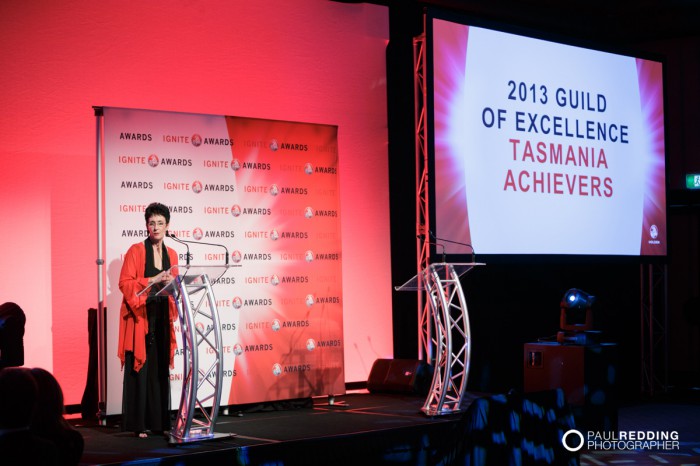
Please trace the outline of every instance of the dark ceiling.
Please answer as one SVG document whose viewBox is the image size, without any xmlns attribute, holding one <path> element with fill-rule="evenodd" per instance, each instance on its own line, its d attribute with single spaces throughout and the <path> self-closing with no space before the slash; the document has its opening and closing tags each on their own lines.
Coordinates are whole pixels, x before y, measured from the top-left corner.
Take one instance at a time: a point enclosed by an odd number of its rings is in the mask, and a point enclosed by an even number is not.
<svg viewBox="0 0 700 466">
<path fill-rule="evenodd" d="M 680 38 L 700 37 L 700 0 L 429 0 L 379 0 L 363 2 L 348 0 L 340 0 L 346 3 L 370 3 L 399 8 L 435 7 L 476 16 L 485 19 L 587 40 L 625 45 Z"/>
</svg>

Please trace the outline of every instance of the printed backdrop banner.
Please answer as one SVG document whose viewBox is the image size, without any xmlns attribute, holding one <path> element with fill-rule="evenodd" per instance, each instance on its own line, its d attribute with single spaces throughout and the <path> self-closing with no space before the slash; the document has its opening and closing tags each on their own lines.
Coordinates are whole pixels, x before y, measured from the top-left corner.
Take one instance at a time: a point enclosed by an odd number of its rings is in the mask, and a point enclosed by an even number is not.
<svg viewBox="0 0 700 466">
<path fill-rule="evenodd" d="M 147 238 L 144 213 L 149 202 L 162 202 L 171 210 L 170 232 L 182 240 L 188 241 L 191 265 L 224 265 L 228 249 L 232 266 L 213 286 L 222 329 L 224 373 L 221 405 L 234 405 L 344 393 L 340 218 L 336 126 L 238 117 L 103 107 L 102 154 L 103 250 L 105 265 L 107 415 L 121 413 L 122 372 L 117 354 L 117 333 L 121 294 L 117 285 L 123 257 L 130 245 Z M 171 374 L 171 399 L 173 408 L 179 406 L 183 371 L 182 344 L 177 324 L 178 350 Z M 187 248 L 168 238 L 165 243 L 178 251 L 180 265 L 186 262 Z"/>
</svg>

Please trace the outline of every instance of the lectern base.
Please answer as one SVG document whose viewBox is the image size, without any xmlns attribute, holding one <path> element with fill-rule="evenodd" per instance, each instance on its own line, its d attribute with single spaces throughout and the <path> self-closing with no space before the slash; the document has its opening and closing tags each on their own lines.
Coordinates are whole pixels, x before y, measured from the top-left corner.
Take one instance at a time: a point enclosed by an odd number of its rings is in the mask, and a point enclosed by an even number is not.
<svg viewBox="0 0 700 466">
<path fill-rule="evenodd" d="M 185 438 L 180 438 L 171 434 L 168 439 L 168 445 L 175 446 L 197 442 L 210 441 L 214 440 L 218 440 L 226 438 L 233 438 L 238 435 L 234 433 L 214 433 L 204 436 L 196 436 Z"/>
</svg>

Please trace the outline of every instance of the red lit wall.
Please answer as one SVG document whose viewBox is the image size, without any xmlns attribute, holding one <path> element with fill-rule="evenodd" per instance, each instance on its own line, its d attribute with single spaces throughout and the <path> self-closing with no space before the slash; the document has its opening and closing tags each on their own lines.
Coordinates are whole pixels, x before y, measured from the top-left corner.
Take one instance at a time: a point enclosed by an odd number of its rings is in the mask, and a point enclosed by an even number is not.
<svg viewBox="0 0 700 466">
<path fill-rule="evenodd" d="M 134 2 L 68 0 L 60 2 L 0 2 L 0 197 L 0 245 L 3 249 L 0 271 L 0 302 L 16 301 L 26 312 L 25 365 L 53 370 L 63 387 L 67 404 L 79 404 L 85 384 L 88 358 L 87 309 L 97 306 L 96 129 L 92 106 L 111 106 L 264 118 L 338 125 L 343 261 L 345 373 L 348 382 L 365 380 L 375 359 L 392 355 L 389 237 L 385 48 L 388 38 L 388 13 L 384 7 L 360 4 L 343 4 L 320 0 L 189 0 Z"/>
</svg>

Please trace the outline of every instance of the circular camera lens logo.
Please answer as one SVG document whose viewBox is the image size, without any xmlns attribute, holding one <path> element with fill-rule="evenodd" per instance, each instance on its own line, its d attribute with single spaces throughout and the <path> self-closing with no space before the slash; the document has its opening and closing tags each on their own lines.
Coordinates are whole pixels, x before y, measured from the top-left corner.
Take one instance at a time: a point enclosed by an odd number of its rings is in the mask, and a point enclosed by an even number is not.
<svg viewBox="0 0 700 466">
<path fill-rule="evenodd" d="M 234 263 L 240 263 L 242 259 L 242 253 L 238 250 L 234 250 L 231 254 L 231 258 Z"/>
<path fill-rule="evenodd" d="M 155 154 L 150 154 L 148 158 L 148 165 L 152 167 L 157 167 L 159 164 L 159 157 Z"/>
<path fill-rule="evenodd" d="M 203 232 L 204 231 L 200 228 L 198 227 L 193 230 L 193 235 L 194 239 L 198 241 L 202 239 L 204 235 Z"/>
<path fill-rule="evenodd" d="M 272 322 L 272 330 L 276 332 L 278 332 L 281 328 L 281 324 L 279 320 L 278 319 L 274 319 Z"/>
<path fill-rule="evenodd" d="M 236 343 L 234 346 L 233 350 L 235 355 L 238 356 L 242 354 L 243 352 L 243 348 L 241 344 L 240 343 Z"/>
<path fill-rule="evenodd" d="M 201 182 L 197 180 L 195 180 L 192 184 L 192 190 L 193 192 L 198 194 L 199 193 L 203 190 L 203 186 Z"/>
<path fill-rule="evenodd" d="M 316 343 L 314 339 L 310 338 L 309 338 L 306 343 L 306 349 L 309 351 L 313 351 L 316 347 Z"/>
<path fill-rule="evenodd" d="M 233 217 L 238 217 L 240 216 L 242 211 L 240 206 L 236 204 L 231 207 L 231 213 Z"/>
<path fill-rule="evenodd" d="M 276 139 L 272 139 L 269 145 L 269 147 L 273 152 L 278 150 L 279 149 L 279 145 L 277 140 Z"/>
<path fill-rule="evenodd" d="M 237 171 L 241 168 L 239 160 L 235 158 L 233 158 L 231 162 L 231 168 L 233 171 Z"/>
<path fill-rule="evenodd" d="M 584 443 L 584 438 L 583 434 L 579 430 L 572 429 L 564 433 L 561 441 L 564 448 L 571 452 L 577 452 L 583 447 Z"/>
<path fill-rule="evenodd" d="M 193 146 L 198 147 L 202 144 L 202 138 L 199 134 L 195 133 L 196 134 L 193 134 L 191 139 L 192 143 Z"/>
<path fill-rule="evenodd" d="M 658 227 L 654 224 L 653 223 L 650 227 L 649 232 L 652 239 L 656 239 L 657 238 L 659 233 L 658 231 Z"/>
<path fill-rule="evenodd" d="M 310 163 L 306 163 L 304 169 L 304 170 L 307 175 L 311 175 L 313 172 L 313 165 Z"/>
<path fill-rule="evenodd" d="M 275 363 L 272 368 L 272 372 L 274 376 L 278 376 L 281 375 L 282 371 L 282 367 L 279 363 Z"/>
</svg>

